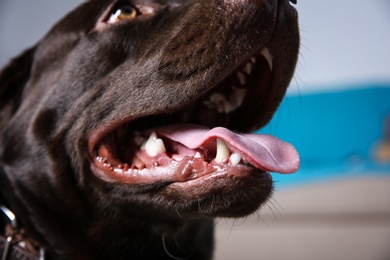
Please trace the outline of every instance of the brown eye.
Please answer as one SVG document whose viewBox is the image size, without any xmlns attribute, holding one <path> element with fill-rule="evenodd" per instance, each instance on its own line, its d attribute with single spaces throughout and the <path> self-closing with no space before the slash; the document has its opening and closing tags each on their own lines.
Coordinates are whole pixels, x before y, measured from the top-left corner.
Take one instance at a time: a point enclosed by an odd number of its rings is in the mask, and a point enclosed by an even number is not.
<svg viewBox="0 0 390 260">
<path fill-rule="evenodd" d="M 137 9 L 131 5 L 129 4 L 124 4 L 117 6 L 114 8 L 112 13 L 107 22 L 110 23 L 114 23 L 120 21 L 124 21 L 134 19 L 137 15 L 138 17 L 139 13 Z"/>
</svg>

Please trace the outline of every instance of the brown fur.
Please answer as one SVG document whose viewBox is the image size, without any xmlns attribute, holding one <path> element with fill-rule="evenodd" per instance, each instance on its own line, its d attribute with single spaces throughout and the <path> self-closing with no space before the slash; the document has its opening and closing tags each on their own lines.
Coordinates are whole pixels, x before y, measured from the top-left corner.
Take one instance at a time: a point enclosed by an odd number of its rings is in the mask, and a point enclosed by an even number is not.
<svg viewBox="0 0 390 260">
<path fill-rule="evenodd" d="M 129 2 L 136 6 L 153 8 L 154 14 L 141 15 L 137 19 L 113 25 L 103 25 L 99 22 L 110 7 L 112 0 L 89 0 L 63 19 L 36 45 L 12 61 L 0 74 L 0 201 L 15 212 L 23 226 L 46 249 L 49 259 L 170 259 L 169 254 L 188 259 L 211 259 L 213 247 L 213 218 L 218 216 L 239 217 L 255 211 L 270 195 L 273 185 L 267 177 L 247 179 L 220 178 L 189 188 L 161 183 L 134 185 L 107 182 L 99 178 L 91 171 L 88 144 L 89 133 L 111 122 L 133 121 L 139 117 L 142 124 L 155 124 L 153 115 L 164 115 L 168 123 L 182 117 L 181 110 L 188 107 L 210 90 L 241 63 L 267 46 L 273 54 L 274 67 L 270 87 L 257 91 L 253 101 L 248 100 L 239 111 L 227 116 L 211 115 L 206 120 L 198 116 L 190 122 L 211 126 L 221 125 L 236 131 L 250 131 L 266 124 L 278 106 L 292 77 L 297 58 L 298 44 L 297 15 L 287 1 L 245 0 L 241 1 L 225 0 L 135 0 Z M 204 108 L 192 108 L 199 116 L 208 113 Z"/>
</svg>

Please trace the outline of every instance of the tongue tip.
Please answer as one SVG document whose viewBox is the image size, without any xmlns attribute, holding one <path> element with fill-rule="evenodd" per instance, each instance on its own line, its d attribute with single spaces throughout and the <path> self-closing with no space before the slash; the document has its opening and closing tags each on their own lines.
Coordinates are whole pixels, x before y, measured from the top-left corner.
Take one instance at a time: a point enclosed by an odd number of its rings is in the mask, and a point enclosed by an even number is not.
<svg viewBox="0 0 390 260">
<path fill-rule="evenodd" d="M 295 173 L 299 170 L 300 166 L 300 159 L 298 153 L 296 157 L 295 158 L 295 159 L 290 160 L 288 165 L 285 167 L 281 167 L 275 172 L 282 174 L 291 174 Z"/>
</svg>

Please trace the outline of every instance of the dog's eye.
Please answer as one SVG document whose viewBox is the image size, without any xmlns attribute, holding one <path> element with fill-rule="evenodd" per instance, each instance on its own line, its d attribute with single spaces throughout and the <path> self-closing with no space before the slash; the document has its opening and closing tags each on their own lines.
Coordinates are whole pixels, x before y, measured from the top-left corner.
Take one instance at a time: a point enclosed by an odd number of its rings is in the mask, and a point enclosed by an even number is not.
<svg viewBox="0 0 390 260">
<path fill-rule="evenodd" d="M 115 6 L 114 7 L 108 20 L 106 21 L 109 23 L 114 23 L 120 21 L 124 21 L 133 19 L 139 15 L 139 11 L 133 6 L 129 4 L 123 4 Z"/>
</svg>

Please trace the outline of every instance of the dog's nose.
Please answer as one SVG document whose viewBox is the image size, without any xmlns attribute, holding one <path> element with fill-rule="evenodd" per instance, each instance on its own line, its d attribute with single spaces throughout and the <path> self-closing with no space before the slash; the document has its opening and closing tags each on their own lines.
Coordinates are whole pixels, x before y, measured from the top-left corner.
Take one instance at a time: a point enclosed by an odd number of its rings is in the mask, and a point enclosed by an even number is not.
<svg viewBox="0 0 390 260">
<path fill-rule="evenodd" d="M 296 4 L 297 4 L 297 0 L 290 0 L 291 3 Z"/>
</svg>

